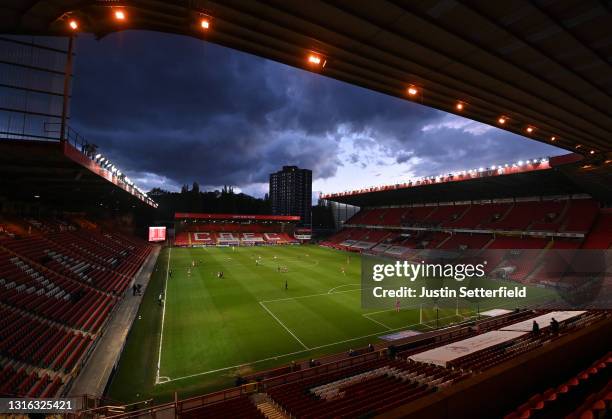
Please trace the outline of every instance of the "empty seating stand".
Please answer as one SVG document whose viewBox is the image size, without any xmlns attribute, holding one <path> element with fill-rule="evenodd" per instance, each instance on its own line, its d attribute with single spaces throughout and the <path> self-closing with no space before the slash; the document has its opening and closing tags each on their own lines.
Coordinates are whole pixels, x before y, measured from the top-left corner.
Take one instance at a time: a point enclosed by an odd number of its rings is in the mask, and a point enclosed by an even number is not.
<svg viewBox="0 0 612 419">
<path fill-rule="evenodd" d="M 564 417 L 568 419 L 590 419 L 610 417 L 612 410 L 612 352 L 607 354 L 587 368 L 556 387 L 551 388 L 533 396 L 514 411 L 505 416 L 505 419 L 534 418 L 551 419 Z"/>
<path fill-rule="evenodd" d="M 112 232 L 80 231 L 61 223 L 34 223 L 37 231 L 49 231 L 45 234 L 36 233 L 24 238 L 13 238 L 0 242 L 0 361 L 0 394 L 40 397 L 55 397 L 65 383 L 63 377 L 69 377 L 90 349 L 113 309 L 151 251 L 151 247 L 144 241 Z"/>
<path fill-rule="evenodd" d="M 456 205 L 437 205 L 414 207 L 384 208 L 365 208 L 346 221 L 347 228 L 337 233 L 321 244 L 332 247 L 348 239 L 355 240 L 356 231 L 363 236 L 364 225 L 399 228 L 417 227 L 428 229 L 441 229 L 463 234 L 467 228 L 474 237 L 466 243 L 456 243 L 460 245 L 466 244 L 468 248 L 481 248 L 488 241 L 478 235 L 487 237 L 496 232 L 511 232 L 516 235 L 529 232 L 548 233 L 589 233 L 595 222 L 598 229 L 609 230 L 609 213 L 602 213 L 597 202 L 591 199 L 574 199 L 570 200 L 557 200 L 525 201 L 510 203 L 480 203 Z M 605 248 L 610 246 L 603 233 L 594 236 L 587 242 L 599 247 L 605 242 Z M 455 239 L 448 246 L 441 246 L 447 249 L 454 249 Z M 444 241 L 436 240 L 434 248 Z"/>
</svg>

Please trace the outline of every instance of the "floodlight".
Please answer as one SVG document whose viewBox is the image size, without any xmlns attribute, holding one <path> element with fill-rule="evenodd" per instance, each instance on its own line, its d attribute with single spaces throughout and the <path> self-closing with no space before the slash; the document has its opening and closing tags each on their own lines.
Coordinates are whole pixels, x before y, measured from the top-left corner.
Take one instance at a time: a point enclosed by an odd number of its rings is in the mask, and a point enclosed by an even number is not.
<svg viewBox="0 0 612 419">
<path fill-rule="evenodd" d="M 318 65 L 321 63 L 321 59 L 319 56 L 312 54 L 310 54 L 308 58 L 308 62 L 312 64 Z"/>
</svg>

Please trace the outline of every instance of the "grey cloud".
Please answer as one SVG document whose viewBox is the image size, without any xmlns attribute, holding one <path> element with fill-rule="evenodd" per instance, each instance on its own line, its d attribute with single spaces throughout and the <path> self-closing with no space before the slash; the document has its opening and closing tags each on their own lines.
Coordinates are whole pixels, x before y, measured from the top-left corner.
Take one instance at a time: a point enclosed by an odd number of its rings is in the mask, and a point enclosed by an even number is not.
<svg viewBox="0 0 612 419">
<path fill-rule="evenodd" d="M 79 38 L 74 81 L 71 125 L 83 134 L 123 169 L 135 173 L 149 173 L 168 178 L 172 186 L 197 181 L 203 185 L 229 184 L 261 191 L 270 174 L 288 163 L 312 169 L 315 179 L 333 177 L 344 163 L 339 159 L 341 138 L 347 133 L 353 140 L 353 147 L 362 153 L 349 154 L 348 163 L 365 165 L 380 160 L 380 150 L 400 163 L 406 163 L 413 155 L 423 160 L 414 170 L 429 173 L 458 166 L 462 168 L 483 160 L 503 160 L 507 157 L 528 158 L 541 148 L 536 144 L 497 133 L 477 137 L 454 130 L 441 130 L 435 137 L 421 132 L 423 125 L 441 120 L 446 114 L 408 101 L 387 96 L 314 74 L 190 38 L 150 32 L 119 32 L 98 41 L 86 36 Z"/>
</svg>

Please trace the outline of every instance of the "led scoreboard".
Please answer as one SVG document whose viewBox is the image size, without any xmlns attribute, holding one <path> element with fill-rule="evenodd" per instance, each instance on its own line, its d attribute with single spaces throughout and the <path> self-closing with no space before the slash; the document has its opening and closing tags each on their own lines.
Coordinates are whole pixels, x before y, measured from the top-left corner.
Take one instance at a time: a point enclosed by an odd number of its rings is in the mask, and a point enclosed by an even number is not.
<svg viewBox="0 0 612 419">
<path fill-rule="evenodd" d="M 149 242 L 156 242 L 165 241 L 166 239 L 166 228 L 167 227 L 164 226 L 160 227 L 149 227 Z"/>
</svg>

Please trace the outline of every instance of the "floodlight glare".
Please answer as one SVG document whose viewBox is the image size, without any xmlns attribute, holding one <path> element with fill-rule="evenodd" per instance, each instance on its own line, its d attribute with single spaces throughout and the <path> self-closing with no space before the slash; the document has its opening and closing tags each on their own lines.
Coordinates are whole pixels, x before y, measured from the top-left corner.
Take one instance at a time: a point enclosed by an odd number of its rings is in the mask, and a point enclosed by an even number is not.
<svg viewBox="0 0 612 419">
<path fill-rule="evenodd" d="M 310 54 L 308 58 L 308 62 L 312 64 L 318 65 L 321 63 L 321 59 L 319 56 L 312 54 Z"/>
</svg>

